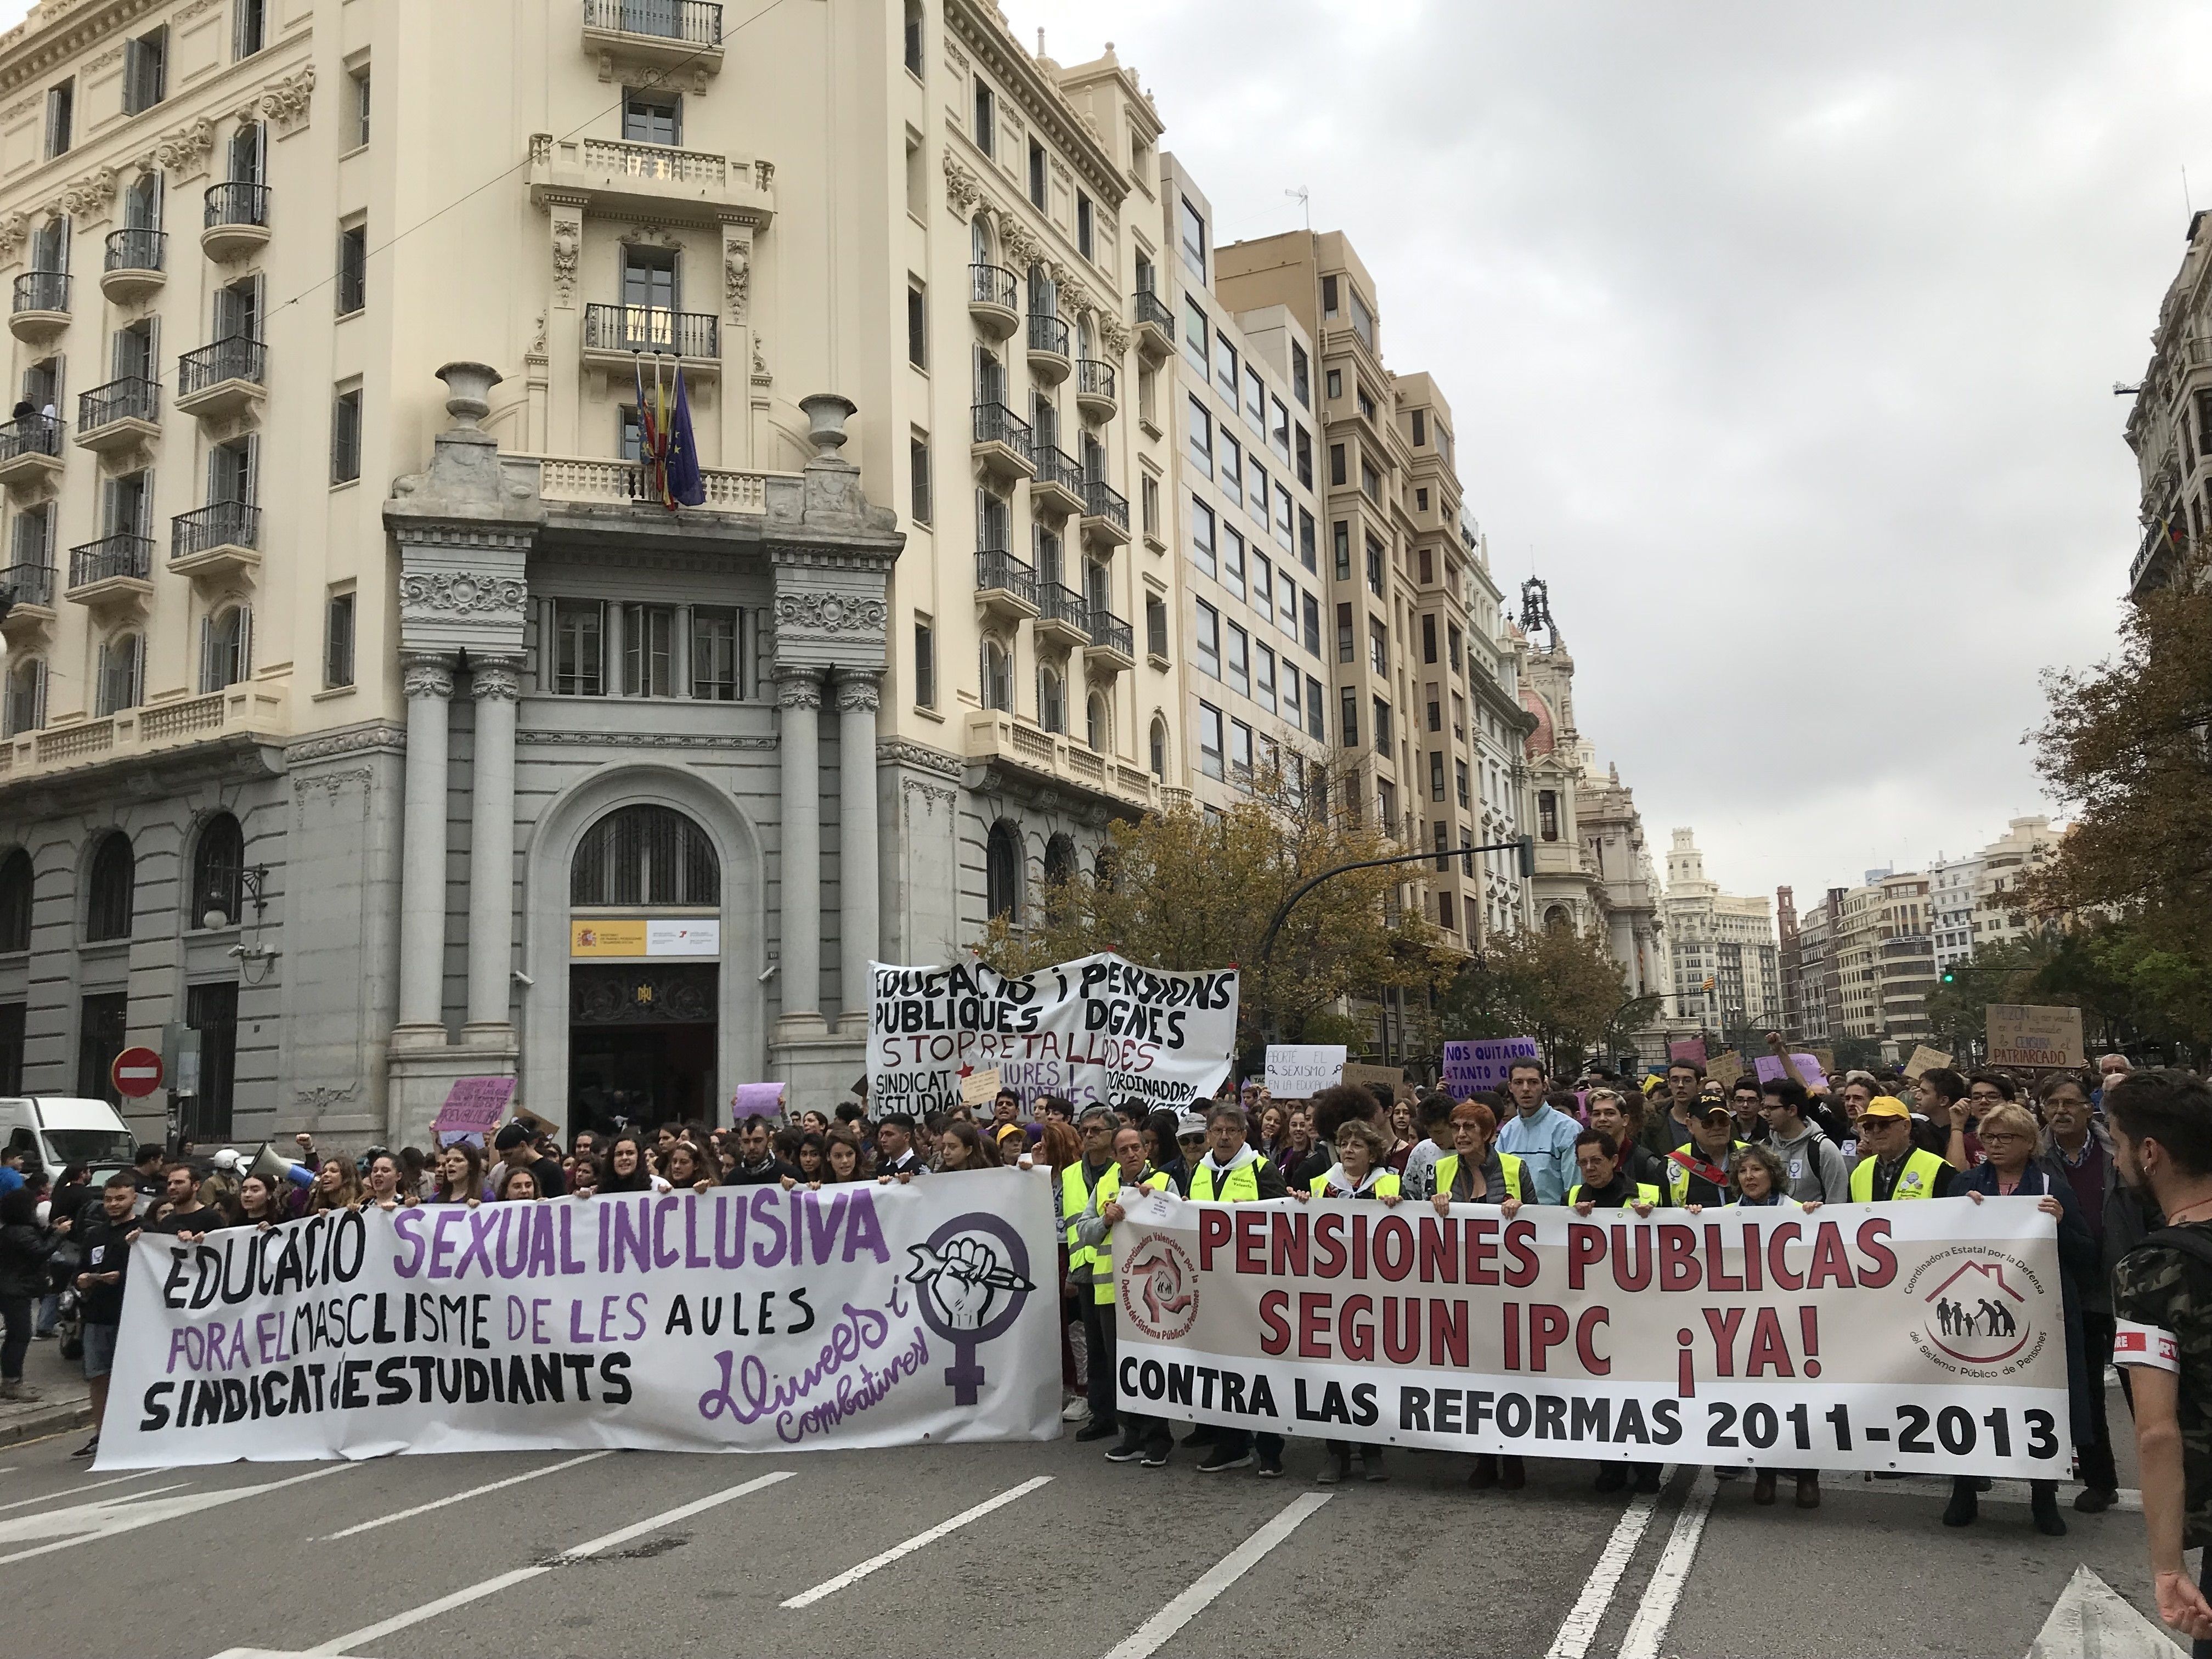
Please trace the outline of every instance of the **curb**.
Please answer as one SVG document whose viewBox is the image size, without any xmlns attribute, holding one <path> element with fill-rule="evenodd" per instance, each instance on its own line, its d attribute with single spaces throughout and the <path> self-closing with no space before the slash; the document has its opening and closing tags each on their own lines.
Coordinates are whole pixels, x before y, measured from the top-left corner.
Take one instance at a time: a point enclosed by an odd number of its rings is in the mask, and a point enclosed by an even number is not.
<svg viewBox="0 0 2212 1659">
<path fill-rule="evenodd" d="M 12 1421 L 0 1425 L 0 1445 L 17 1443 L 90 1423 L 92 1415 L 88 1396 L 81 1396 L 72 1400 L 59 1401 L 35 1407 Z"/>
</svg>

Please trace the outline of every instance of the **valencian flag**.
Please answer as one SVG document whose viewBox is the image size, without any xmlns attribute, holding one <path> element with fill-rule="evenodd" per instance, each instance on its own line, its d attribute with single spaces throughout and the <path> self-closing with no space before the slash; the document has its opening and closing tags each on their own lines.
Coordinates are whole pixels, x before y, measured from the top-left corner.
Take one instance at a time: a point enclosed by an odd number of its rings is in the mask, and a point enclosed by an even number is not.
<svg viewBox="0 0 2212 1659">
<path fill-rule="evenodd" d="M 642 383 L 641 354 L 633 357 L 640 428 L 641 462 L 644 470 L 647 496 L 671 510 L 703 503 L 705 493 L 681 366 L 676 366 L 672 400 L 661 376 L 658 356 L 654 384 L 650 397 Z"/>
</svg>

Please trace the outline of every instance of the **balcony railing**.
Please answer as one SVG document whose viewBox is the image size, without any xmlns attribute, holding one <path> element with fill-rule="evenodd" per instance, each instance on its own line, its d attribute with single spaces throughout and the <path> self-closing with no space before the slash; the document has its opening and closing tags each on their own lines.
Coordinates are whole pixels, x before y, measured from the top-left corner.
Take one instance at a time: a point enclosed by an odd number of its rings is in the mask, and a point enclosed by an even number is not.
<svg viewBox="0 0 2212 1659">
<path fill-rule="evenodd" d="M 1150 324 L 1159 328 L 1172 339 L 1175 334 L 1173 314 L 1165 303 L 1154 293 L 1146 289 L 1139 289 L 1134 296 L 1134 319 L 1139 325 Z"/>
<path fill-rule="evenodd" d="M 80 397 L 79 434 L 88 434 L 118 421 L 134 418 L 155 422 L 159 418 L 161 387 L 159 382 L 142 377 L 125 377 L 83 392 Z"/>
<path fill-rule="evenodd" d="M 26 416 L 0 425 L 0 465 L 28 454 L 60 455 L 61 423 L 57 418 L 42 414 Z"/>
<path fill-rule="evenodd" d="M 52 600 L 54 571 L 44 563 L 17 563 L 0 570 L 0 587 L 12 587 L 15 591 L 15 603 L 24 605 L 51 606 Z"/>
<path fill-rule="evenodd" d="M 1085 495 L 1085 480 L 1083 468 L 1075 458 L 1054 445 L 1034 445 L 1033 458 L 1036 470 L 1034 481 L 1038 484 L 1058 486 L 1079 499 Z"/>
<path fill-rule="evenodd" d="M 1066 322 L 1055 316 L 1031 313 L 1028 319 L 1028 345 L 1030 350 L 1048 353 L 1063 357 L 1069 356 L 1069 330 Z"/>
<path fill-rule="evenodd" d="M 165 267 L 167 233 L 150 228 L 130 228 L 112 232 L 106 239 L 104 267 L 106 271 L 130 270 L 161 271 Z"/>
<path fill-rule="evenodd" d="M 973 405 L 974 443 L 1001 443 L 1024 458 L 1032 456 L 1032 427 L 1001 403 L 987 403 Z"/>
<path fill-rule="evenodd" d="M 1079 397 L 1088 397 L 1112 400 L 1115 398 L 1115 378 L 1113 366 L 1098 360 L 1085 359 L 1077 365 L 1077 391 Z"/>
<path fill-rule="evenodd" d="M 719 358 L 719 319 L 712 314 L 683 313 L 658 307 L 593 303 L 586 307 L 584 343 L 586 349 L 651 355 L 669 355 L 694 359 Z"/>
<path fill-rule="evenodd" d="M 265 379 L 266 348 L 264 342 L 245 336 L 233 336 L 184 355 L 179 358 L 178 396 L 185 398 L 225 381 L 241 380 L 260 385 Z"/>
<path fill-rule="evenodd" d="M 584 22 L 586 28 L 672 40 L 708 47 L 720 46 L 722 40 L 722 6 L 709 0 L 584 0 Z"/>
<path fill-rule="evenodd" d="M 173 521 L 173 559 L 187 558 L 220 546 L 257 547 L 259 510 L 247 502 L 218 501 L 190 513 L 177 515 Z"/>
<path fill-rule="evenodd" d="M 1003 591 L 1011 593 L 1033 609 L 1037 602 L 1037 586 L 1033 568 L 1003 548 L 980 550 L 975 556 L 975 586 L 978 592 Z"/>
<path fill-rule="evenodd" d="M 67 313 L 70 309 L 70 277 L 66 272 L 35 270 L 19 276 L 14 282 L 12 311 L 16 313 L 29 312 Z"/>
<path fill-rule="evenodd" d="M 210 186 L 205 193 L 205 225 L 209 227 L 244 225 L 267 226 L 270 192 L 268 185 L 246 181 L 230 181 Z"/>
<path fill-rule="evenodd" d="M 1127 499 L 1101 479 L 1086 480 L 1085 490 L 1086 516 L 1104 518 L 1126 532 L 1129 524 Z"/>
<path fill-rule="evenodd" d="M 1095 605 L 1090 608 L 1088 630 L 1095 644 L 1102 648 L 1119 652 L 1121 655 L 1134 659 L 1133 630 L 1131 623 L 1114 615 L 1103 607 Z"/>
<path fill-rule="evenodd" d="M 72 590 L 118 577 L 147 580 L 150 572 L 153 541 L 149 536 L 122 532 L 71 549 L 70 585 Z"/>
<path fill-rule="evenodd" d="M 1090 632 L 1091 609 L 1080 592 L 1056 581 L 1038 584 L 1039 621 L 1060 623 L 1087 637 Z"/>
<path fill-rule="evenodd" d="M 1016 308 L 1017 279 L 1012 271 L 994 265 L 977 264 L 970 265 L 971 283 L 971 303 L 994 305 L 1011 310 Z"/>
</svg>

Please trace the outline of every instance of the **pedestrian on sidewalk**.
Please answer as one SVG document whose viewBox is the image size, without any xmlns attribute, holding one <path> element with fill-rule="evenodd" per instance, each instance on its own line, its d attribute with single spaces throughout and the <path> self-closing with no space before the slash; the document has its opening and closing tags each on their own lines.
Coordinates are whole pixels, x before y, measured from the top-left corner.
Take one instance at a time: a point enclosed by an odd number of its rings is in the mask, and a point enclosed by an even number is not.
<svg viewBox="0 0 2212 1659">
<path fill-rule="evenodd" d="M 32 1188 L 20 1183 L 0 1195 L 0 1402 L 34 1401 L 41 1396 L 23 1382 L 24 1358 L 33 1340 L 34 1303 L 46 1291 L 48 1260 L 58 1237 L 68 1236 L 71 1224 L 64 1218 L 55 1229 L 39 1225 L 36 1197 Z"/>
<path fill-rule="evenodd" d="M 81 1239 L 82 1265 L 76 1279 L 82 1323 L 82 1368 L 89 1387 L 94 1435 L 73 1456 L 88 1458 L 97 1450 L 109 1389 L 109 1381 L 123 1307 L 125 1279 L 131 1249 L 141 1230 L 136 1212 L 138 1180 L 134 1172 L 122 1171 L 111 1176 L 104 1185 L 98 1210 L 88 1212 Z"/>
</svg>

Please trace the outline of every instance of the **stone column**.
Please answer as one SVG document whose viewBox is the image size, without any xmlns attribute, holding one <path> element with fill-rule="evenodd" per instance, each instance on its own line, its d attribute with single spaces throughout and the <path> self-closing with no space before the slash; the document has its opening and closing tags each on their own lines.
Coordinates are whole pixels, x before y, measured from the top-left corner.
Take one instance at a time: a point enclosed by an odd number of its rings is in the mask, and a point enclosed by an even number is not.
<svg viewBox="0 0 2212 1659">
<path fill-rule="evenodd" d="M 818 751 L 822 680 L 819 668 L 779 665 L 775 670 L 780 726 L 781 846 L 781 1025 L 820 1028 L 821 847 Z"/>
<path fill-rule="evenodd" d="M 875 752 L 880 677 L 872 672 L 841 670 L 836 689 L 840 720 L 841 784 L 841 1026 L 865 1033 L 871 1004 L 869 969 L 879 948 L 878 817 Z"/>
<path fill-rule="evenodd" d="M 513 868 L 514 835 L 515 732 L 520 663 L 514 659 L 471 659 L 471 691 L 476 708 L 472 775 L 472 817 L 470 866 L 470 921 L 466 1022 L 471 1036 L 504 1039 L 511 1028 L 509 985 L 514 912 Z"/>
<path fill-rule="evenodd" d="M 446 890 L 448 706 L 453 690 L 453 664 L 444 654 L 410 653 L 403 659 L 403 684 L 408 714 L 402 870 L 399 1025 L 419 1028 L 414 1035 L 418 1044 L 443 1043 L 441 999 Z"/>
</svg>

